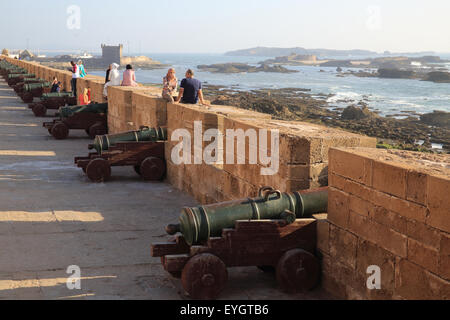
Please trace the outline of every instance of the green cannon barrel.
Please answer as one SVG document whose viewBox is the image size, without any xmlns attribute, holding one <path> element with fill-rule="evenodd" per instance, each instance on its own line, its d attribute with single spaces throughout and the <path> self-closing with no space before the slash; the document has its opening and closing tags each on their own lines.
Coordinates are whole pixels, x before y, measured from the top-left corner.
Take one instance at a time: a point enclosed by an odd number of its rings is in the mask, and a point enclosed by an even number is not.
<svg viewBox="0 0 450 320">
<path fill-rule="evenodd" d="M 9 74 L 16 73 L 21 74 L 25 74 L 29 72 L 25 69 L 14 66 L 15 67 L 11 67 L 7 68 L 6 69 Z"/>
<path fill-rule="evenodd" d="M 27 78 L 31 78 L 35 77 L 35 74 L 23 73 L 25 74 L 17 73 L 13 73 L 15 74 L 10 74 L 8 75 L 8 79 L 16 78 L 20 77 Z"/>
<path fill-rule="evenodd" d="M 133 131 L 117 134 L 106 135 L 96 136 L 93 144 L 89 145 L 89 149 L 96 149 L 98 153 L 102 154 L 101 153 L 108 150 L 110 146 L 118 142 L 128 142 L 151 141 L 167 141 L 167 128 L 150 128 L 146 127 L 142 129 L 137 131 Z"/>
<path fill-rule="evenodd" d="M 43 79 L 33 78 L 25 78 L 24 77 L 23 82 L 28 83 L 26 82 L 42 83 L 47 83 L 49 82 Z"/>
<path fill-rule="evenodd" d="M 42 95 L 41 100 L 45 100 L 53 98 L 64 97 L 70 97 L 74 95 L 70 92 L 62 92 L 58 93 L 56 92 L 54 93 L 46 93 Z"/>
<path fill-rule="evenodd" d="M 30 76 L 26 73 L 16 73 L 16 71 L 13 72 L 15 73 L 12 73 L 8 74 L 8 79 L 12 79 L 21 77 L 25 77 L 26 76 L 27 78 L 31 78 L 31 76 Z"/>
<path fill-rule="evenodd" d="M 33 83 L 25 84 L 24 87 L 24 91 L 31 91 L 35 89 L 44 88 L 49 87 L 51 85 L 50 82 L 45 82 L 43 83 Z"/>
<path fill-rule="evenodd" d="M 72 106 L 68 106 L 60 107 L 58 114 L 61 118 L 67 118 L 77 113 L 107 113 L 108 105 L 107 103 L 103 103 L 101 104 L 92 104 L 86 105 Z"/>
<path fill-rule="evenodd" d="M 291 193 L 282 193 L 269 187 L 265 187 L 261 189 L 257 198 L 250 198 L 209 205 L 183 209 L 179 219 L 179 224 L 175 225 L 170 225 L 166 227 L 167 233 L 172 235 L 178 232 L 182 233 L 186 241 L 190 245 L 197 244 L 206 241 L 211 237 L 217 237 L 221 235 L 223 229 L 228 228 L 234 228 L 236 220 L 252 220 L 281 219 L 285 220 L 289 223 L 293 223 L 297 218 L 307 218 L 316 213 L 323 213 L 327 212 L 328 202 L 328 188 L 323 188 L 315 190 L 293 192 Z"/>
</svg>

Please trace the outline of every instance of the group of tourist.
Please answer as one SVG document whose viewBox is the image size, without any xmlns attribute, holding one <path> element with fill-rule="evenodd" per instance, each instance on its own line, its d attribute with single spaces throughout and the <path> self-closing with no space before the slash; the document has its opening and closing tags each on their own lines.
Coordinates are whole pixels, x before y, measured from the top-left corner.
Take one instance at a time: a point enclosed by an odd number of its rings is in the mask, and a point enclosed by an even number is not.
<svg viewBox="0 0 450 320">
<path fill-rule="evenodd" d="M 120 66 L 116 63 L 112 63 L 108 68 L 106 72 L 105 83 L 103 94 L 107 98 L 107 88 L 110 86 L 130 86 L 134 87 L 138 86 L 136 80 L 135 73 L 132 66 L 128 64 L 123 74 L 123 79 L 121 83 L 120 78 L 120 74 L 118 70 Z"/>
<path fill-rule="evenodd" d="M 198 80 L 194 78 L 194 71 L 189 68 L 186 72 L 185 77 L 181 82 L 179 92 L 178 91 L 178 80 L 176 77 L 174 68 L 170 68 L 167 73 L 167 74 L 163 79 L 163 84 L 162 97 L 169 102 L 179 102 L 189 104 L 197 104 L 199 100 L 202 105 L 207 105 L 204 100 L 202 90 L 202 83 Z M 110 86 L 131 86 L 133 87 L 138 86 L 136 79 L 135 73 L 131 65 L 127 65 L 123 75 L 123 79 L 120 83 L 120 75 L 118 70 L 120 66 L 116 63 L 112 63 L 106 71 L 105 83 L 103 95 L 107 98 L 107 88 Z"/>
</svg>

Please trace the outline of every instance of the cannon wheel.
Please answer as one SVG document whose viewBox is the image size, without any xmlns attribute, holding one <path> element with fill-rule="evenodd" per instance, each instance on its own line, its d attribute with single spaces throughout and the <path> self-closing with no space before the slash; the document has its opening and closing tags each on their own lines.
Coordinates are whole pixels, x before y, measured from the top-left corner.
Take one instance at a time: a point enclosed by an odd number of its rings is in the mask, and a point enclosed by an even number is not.
<svg viewBox="0 0 450 320">
<path fill-rule="evenodd" d="M 228 274 L 226 266 L 222 260 L 216 256 L 211 254 L 207 253 L 196 255 L 187 262 L 183 269 L 181 279 L 183 287 L 188 294 L 194 299 L 205 300 L 211 300 L 216 298 L 224 288 L 228 278 Z"/>
<path fill-rule="evenodd" d="M 86 168 L 86 173 L 88 177 L 91 181 L 99 183 L 100 182 L 104 182 L 108 180 L 110 178 L 111 174 L 111 167 L 108 161 L 100 158 L 98 158 L 90 161 Z"/>
<path fill-rule="evenodd" d="M 36 117 L 44 117 L 46 115 L 47 109 L 43 104 L 39 103 L 35 105 L 34 105 L 32 109 L 32 110 Z"/>
<path fill-rule="evenodd" d="M 96 139 L 94 138 L 98 135 L 103 135 L 107 134 L 107 128 L 102 124 L 101 124 L 98 123 L 93 125 L 86 131 L 91 139 Z"/>
<path fill-rule="evenodd" d="M 33 102 L 33 98 L 34 98 L 32 93 L 30 92 L 24 92 L 21 94 L 21 98 L 24 103 L 31 103 Z"/>
<path fill-rule="evenodd" d="M 166 166 L 165 161 L 161 159 L 156 157 L 146 157 L 148 158 L 144 159 L 139 167 L 139 170 L 134 169 L 142 176 L 144 180 L 151 181 L 155 181 L 162 180 L 165 174 L 166 170 Z"/>
<path fill-rule="evenodd" d="M 278 284 L 282 290 L 288 293 L 295 293 L 313 289 L 317 284 L 319 280 L 320 269 L 320 265 L 317 258 L 312 254 L 302 249 L 293 249 L 286 252 L 279 260 L 276 270 L 276 276 Z"/>
<path fill-rule="evenodd" d="M 54 138 L 58 140 L 61 140 L 66 139 L 69 133 L 69 129 L 67 125 L 65 123 L 61 122 L 54 124 L 51 130 L 51 133 Z"/>
</svg>

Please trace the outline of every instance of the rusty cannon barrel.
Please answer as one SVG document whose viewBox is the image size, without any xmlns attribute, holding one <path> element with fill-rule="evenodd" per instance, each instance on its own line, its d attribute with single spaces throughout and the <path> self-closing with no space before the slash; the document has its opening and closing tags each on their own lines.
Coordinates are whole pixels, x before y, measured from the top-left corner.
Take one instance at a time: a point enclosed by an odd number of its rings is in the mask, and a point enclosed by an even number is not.
<svg viewBox="0 0 450 320">
<path fill-rule="evenodd" d="M 70 106 L 60 107 L 58 112 L 56 115 L 62 118 L 68 118 L 78 113 L 94 113 L 103 114 L 107 113 L 108 107 L 108 103 L 96 103 L 87 105 Z"/>
<path fill-rule="evenodd" d="M 94 143 L 89 145 L 89 149 L 95 149 L 100 154 L 104 151 L 108 151 L 109 147 L 118 142 L 128 142 L 151 141 L 167 141 L 167 128 L 152 128 L 144 127 L 140 130 L 136 131 L 132 131 L 116 134 L 96 136 L 94 140 Z"/>
<path fill-rule="evenodd" d="M 328 202 L 328 187 L 315 190 L 301 191 L 289 193 L 283 193 L 270 187 L 264 187 L 260 189 L 258 198 L 250 198 L 209 205 L 183 209 L 179 219 L 179 224 L 167 225 L 166 232 L 171 235 L 181 232 L 189 245 L 198 244 L 207 240 L 211 237 L 217 237 L 221 235 L 223 229 L 234 228 L 236 221 L 241 220 L 265 220 L 280 219 L 284 220 L 288 223 L 293 223 L 296 219 L 303 218 L 308 218 L 317 213 L 323 213 L 327 212 Z"/>
</svg>

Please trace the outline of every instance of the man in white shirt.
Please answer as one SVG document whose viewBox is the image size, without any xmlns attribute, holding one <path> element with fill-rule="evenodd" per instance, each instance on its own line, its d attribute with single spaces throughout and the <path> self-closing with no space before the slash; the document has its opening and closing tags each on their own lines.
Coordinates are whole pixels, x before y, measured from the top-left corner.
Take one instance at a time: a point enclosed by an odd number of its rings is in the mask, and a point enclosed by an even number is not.
<svg viewBox="0 0 450 320">
<path fill-rule="evenodd" d="M 72 92 L 75 97 L 77 97 L 77 79 L 80 78 L 80 72 L 79 67 L 73 62 L 75 61 L 71 61 L 72 69 L 71 68 L 72 74 L 72 81 L 71 79 Z"/>
</svg>

